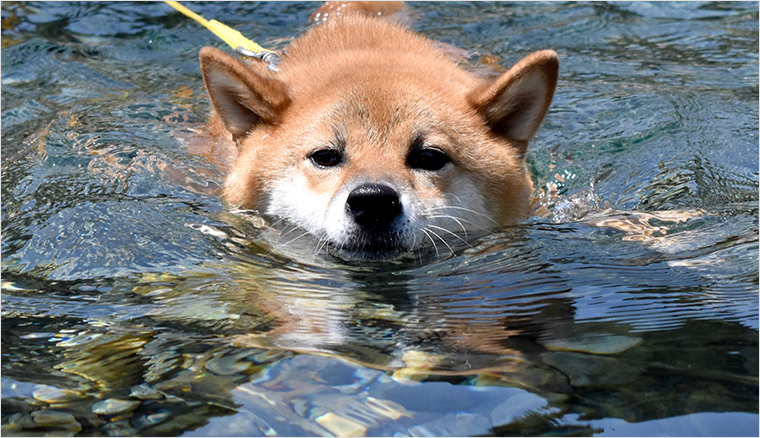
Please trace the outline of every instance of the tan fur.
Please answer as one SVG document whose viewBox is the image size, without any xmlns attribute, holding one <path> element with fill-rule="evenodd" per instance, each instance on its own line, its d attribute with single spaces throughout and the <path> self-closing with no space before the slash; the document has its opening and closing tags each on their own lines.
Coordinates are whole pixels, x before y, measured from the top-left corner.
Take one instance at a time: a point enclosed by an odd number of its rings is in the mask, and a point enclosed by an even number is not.
<svg viewBox="0 0 760 438">
<path fill-rule="evenodd" d="M 485 217 L 490 228 L 516 223 L 529 215 L 532 187 L 523 156 L 551 101 L 557 77 L 558 57 L 553 51 L 536 52 L 521 61 L 490 84 L 462 70 L 428 40 L 405 29 L 383 21 L 356 15 L 340 16 L 311 29 L 289 45 L 276 72 L 268 71 L 264 62 L 243 63 L 217 49 L 203 48 L 200 55 L 204 79 L 218 119 L 210 123 L 217 133 L 237 142 L 237 154 L 224 188 L 224 199 L 235 205 L 280 215 L 315 215 L 298 211 L 300 199 L 272 199 L 280 192 L 327 204 L 349 186 L 369 181 L 388 181 L 420 206 L 416 211 L 429 213 L 431 205 L 462 203 L 461 208 L 475 210 Z M 407 167 L 406 157 L 416 136 L 425 138 L 425 144 L 442 149 L 453 162 L 439 171 L 421 171 Z M 318 168 L 307 158 L 314 150 L 339 143 L 345 149 L 346 163 L 328 169 Z M 299 224 L 308 230 L 312 224 Z"/>
</svg>

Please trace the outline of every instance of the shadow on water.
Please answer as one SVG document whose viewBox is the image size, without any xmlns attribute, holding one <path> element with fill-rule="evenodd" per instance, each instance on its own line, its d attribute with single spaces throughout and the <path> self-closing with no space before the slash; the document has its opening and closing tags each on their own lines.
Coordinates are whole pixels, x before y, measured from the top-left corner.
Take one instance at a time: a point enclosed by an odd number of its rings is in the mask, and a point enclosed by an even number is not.
<svg viewBox="0 0 760 438">
<path fill-rule="evenodd" d="M 508 65 L 535 49 L 554 47 L 563 59 L 559 90 L 547 119 L 530 150 L 529 163 L 541 201 L 541 213 L 517 227 L 477 239 L 452 254 L 439 247 L 403 261 L 381 265 L 352 265 L 316 257 L 306 241 L 273 253 L 266 237 L 246 215 L 233 213 L 213 194 L 223 176 L 213 163 L 187 151 L 209 109 L 197 64 L 198 47 L 220 43 L 160 3 L 2 3 L 2 431 L 4 435 L 392 436 L 549 435 L 758 435 L 758 331 L 757 4 L 675 3 L 533 3 L 411 4 L 413 27 L 432 38 L 475 52 L 470 62 Z M 195 3 L 198 11 L 235 27 L 266 46 L 280 48 L 304 27 L 313 3 Z"/>
</svg>

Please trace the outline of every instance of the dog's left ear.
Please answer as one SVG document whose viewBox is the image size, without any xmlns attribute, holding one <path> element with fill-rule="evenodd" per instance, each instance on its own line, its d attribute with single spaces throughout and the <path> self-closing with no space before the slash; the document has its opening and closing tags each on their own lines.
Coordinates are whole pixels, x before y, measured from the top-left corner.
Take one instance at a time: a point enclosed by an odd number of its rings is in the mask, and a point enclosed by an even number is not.
<svg viewBox="0 0 760 438">
<path fill-rule="evenodd" d="M 525 153 L 529 141 L 538 128 L 551 102 L 556 85 L 558 75 L 559 59 L 555 51 L 545 50 L 528 55 L 490 84 L 484 84 L 474 89 L 468 96 L 469 102 L 484 119 L 493 132 L 504 137 L 518 148 L 521 153 Z"/>
</svg>

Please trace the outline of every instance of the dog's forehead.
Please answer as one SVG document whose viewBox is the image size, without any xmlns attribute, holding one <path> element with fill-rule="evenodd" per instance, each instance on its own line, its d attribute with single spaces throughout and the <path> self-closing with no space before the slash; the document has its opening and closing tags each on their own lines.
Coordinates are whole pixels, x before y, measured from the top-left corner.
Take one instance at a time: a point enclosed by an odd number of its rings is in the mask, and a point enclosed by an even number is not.
<svg viewBox="0 0 760 438">
<path fill-rule="evenodd" d="M 448 126 L 447 120 L 462 116 L 460 106 L 455 103 L 451 97 L 445 98 L 416 87 L 406 87 L 379 82 L 363 81 L 359 83 L 341 84 L 334 87 L 331 92 L 302 102 L 311 116 L 312 128 L 316 131 L 342 133 L 346 136 L 363 136 L 370 140 L 387 139 L 400 136 L 409 137 L 427 131 L 435 131 L 439 127 Z"/>
</svg>

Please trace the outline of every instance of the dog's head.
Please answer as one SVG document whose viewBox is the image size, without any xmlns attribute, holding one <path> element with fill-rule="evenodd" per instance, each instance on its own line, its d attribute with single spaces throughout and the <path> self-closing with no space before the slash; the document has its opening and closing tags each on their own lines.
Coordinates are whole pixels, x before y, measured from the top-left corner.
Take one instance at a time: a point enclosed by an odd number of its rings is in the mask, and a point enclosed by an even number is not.
<svg viewBox="0 0 760 438">
<path fill-rule="evenodd" d="M 246 64 L 214 48 L 204 48 L 200 55 L 204 79 L 216 114 L 237 144 L 238 154 L 225 184 L 224 195 L 228 202 L 289 220 L 325 242 L 338 253 L 350 259 L 391 259 L 427 243 L 432 245 L 479 230 L 491 230 L 528 217 L 533 187 L 524 162 L 527 146 L 549 107 L 556 83 L 559 58 L 552 50 L 533 53 L 489 84 L 461 70 L 427 40 L 405 30 L 380 21 L 355 17 L 335 21 L 312 29 L 289 46 L 277 72 L 268 71 L 263 63 Z"/>
</svg>

